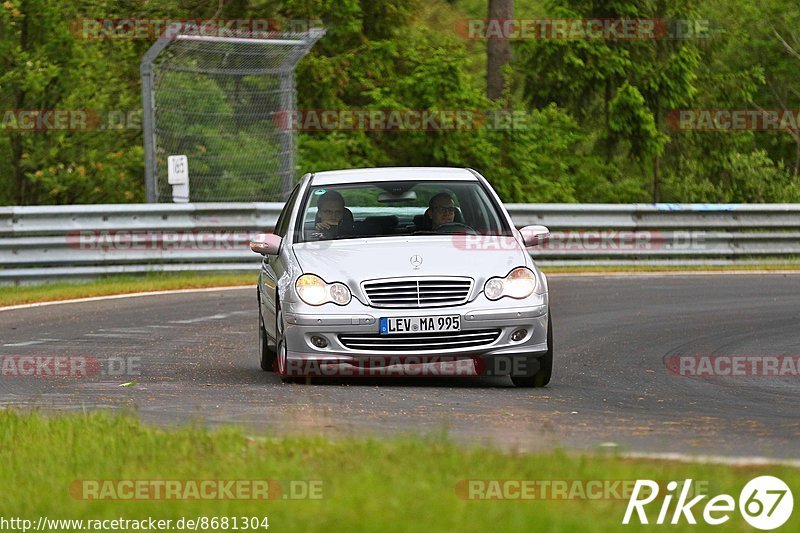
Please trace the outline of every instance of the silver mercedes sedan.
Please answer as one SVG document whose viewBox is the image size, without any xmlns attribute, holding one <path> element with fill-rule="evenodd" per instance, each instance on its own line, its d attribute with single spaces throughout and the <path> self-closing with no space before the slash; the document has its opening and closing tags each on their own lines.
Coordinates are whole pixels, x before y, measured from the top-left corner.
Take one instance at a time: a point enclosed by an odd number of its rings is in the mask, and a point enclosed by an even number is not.
<svg viewBox="0 0 800 533">
<path fill-rule="evenodd" d="M 517 387 L 542 387 L 550 382 L 553 360 L 553 345 L 547 280 L 525 249 L 546 242 L 550 234 L 545 226 L 530 226 L 517 230 L 495 191 L 484 177 L 472 169 L 440 168 L 375 168 L 321 172 L 304 176 L 290 196 L 272 232 L 249 243 L 252 250 L 264 256 L 258 286 L 260 365 L 264 371 L 275 371 L 286 382 L 303 377 L 396 376 L 509 376 Z"/>
</svg>

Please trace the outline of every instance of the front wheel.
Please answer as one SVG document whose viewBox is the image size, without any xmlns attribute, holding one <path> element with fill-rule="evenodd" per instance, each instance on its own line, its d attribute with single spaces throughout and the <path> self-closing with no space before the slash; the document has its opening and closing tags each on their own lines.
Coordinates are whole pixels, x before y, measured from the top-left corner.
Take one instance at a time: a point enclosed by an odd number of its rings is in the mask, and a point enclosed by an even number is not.
<svg viewBox="0 0 800 533">
<path fill-rule="evenodd" d="M 283 383 L 295 383 L 299 381 L 297 376 L 292 376 L 288 366 L 288 350 L 286 344 L 286 340 L 284 336 L 285 325 L 283 321 L 283 315 L 280 307 L 280 303 L 276 301 L 276 347 L 277 353 L 275 359 L 275 370 Z"/>
<path fill-rule="evenodd" d="M 553 359 L 553 346 L 552 319 L 548 311 L 547 342 L 548 349 L 546 353 L 540 356 L 529 358 L 527 362 L 530 366 L 537 358 L 539 367 L 535 374 L 516 375 L 512 374 L 511 379 L 514 385 L 518 387 L 532 387 L 537 388 L 546 386 L 550 381 L 552 373 Z"/>
</svg>

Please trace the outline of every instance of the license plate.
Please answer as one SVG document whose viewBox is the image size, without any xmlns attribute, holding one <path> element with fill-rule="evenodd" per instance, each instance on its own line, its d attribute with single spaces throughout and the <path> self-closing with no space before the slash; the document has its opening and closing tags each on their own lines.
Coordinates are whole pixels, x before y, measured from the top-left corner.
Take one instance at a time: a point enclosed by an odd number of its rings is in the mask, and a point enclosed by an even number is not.
<svg viewBox="0 0 800 533">
<path fill-rule="evenodd" d="M 460 331 L 460 315 L 449 315 L 445 316 L 415 317 L 393 317 L 389 318 L 385 317 L 380 318 L 380 334 L 385 335 L 408 333 L 443 332 Z"/>
</svg>

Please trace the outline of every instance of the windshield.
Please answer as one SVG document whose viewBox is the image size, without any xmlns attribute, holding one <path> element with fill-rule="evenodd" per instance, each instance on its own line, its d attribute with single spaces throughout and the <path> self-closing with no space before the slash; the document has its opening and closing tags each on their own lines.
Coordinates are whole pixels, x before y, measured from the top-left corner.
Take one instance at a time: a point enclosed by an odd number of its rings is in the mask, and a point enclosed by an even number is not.
<svg viewBox="0 0 800 533">
<path fill-rule="evenodd" d="M 303 229 L 300 242 L 338 239 L 395 236 L 414 236 L 461 233 L 475 235 L 509 235 L 511 230 L 479 182 L 431 181 L 412 182 L 404 181 L 312 187 L 302 211 Z"/>
</svg>

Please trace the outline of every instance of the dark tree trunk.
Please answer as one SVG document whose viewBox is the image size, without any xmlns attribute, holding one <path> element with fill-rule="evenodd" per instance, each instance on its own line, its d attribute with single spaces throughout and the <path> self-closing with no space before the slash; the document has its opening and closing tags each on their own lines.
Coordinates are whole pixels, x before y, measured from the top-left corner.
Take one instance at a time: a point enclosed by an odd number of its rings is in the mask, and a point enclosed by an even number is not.
<svg viewBox="0 0 800 533">
<path fill-rule="evenodd" d="M 793 175 L 796 179 L 800 173 L 800 137 L 795 137 L 796 149 L 796 155 Z"/>
<path fill-rule="evenodd" d="M 658 204 L 661 200 L 661 176 L 660 171 L 661 155 L 656 154 L 654 157 L 653 172 L 653 202 Z M 656 98 L 656 102 L 654 116 L 655 124 L 658 131 L 661 131 L 661 116 L 660 99 Z"/>
<path fill-rule="evenodd" d="M 654 160 L 653 193 L 653 203 L 659 203 L 661 199 L 660 168 L 660 156 L 655 156 Z"/>
<path fill-rule="evenodd" d="M 23 142 L 23 137 L 21 132 L 15 132 L 10 135 L 11 139 L 12 165 L 14 177 L 15 197 L 17 205 L 23 205 L 26 201 L 26 180 L 22 163 L 22 158 L 24 149 Z M 28 43 L 29 15 L 25 5 L 23 3 L 22 7 L 24 13 L 20 33 L 20 44 L 22 50 L 28 51 Z M 26 101 L 26 91 L 17 84 L 14 94 L 15 106 L 17 110 L 25 109 Z"/>
<path fill-rule="evenodd" d="M 502 72 L 502 68 L 511 61 L 512 52 L 510 39 L 487 39 L 487 94 L 488 98 L 495 101 L 502 98 L 505 86 L 505 81 Z M 489 0 L 489 6 L 488 15 L 489 19 L 509 19 L 513 18 L 514 8 L 514 0 Z"/>
</svg>

